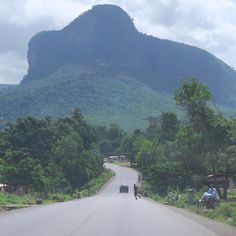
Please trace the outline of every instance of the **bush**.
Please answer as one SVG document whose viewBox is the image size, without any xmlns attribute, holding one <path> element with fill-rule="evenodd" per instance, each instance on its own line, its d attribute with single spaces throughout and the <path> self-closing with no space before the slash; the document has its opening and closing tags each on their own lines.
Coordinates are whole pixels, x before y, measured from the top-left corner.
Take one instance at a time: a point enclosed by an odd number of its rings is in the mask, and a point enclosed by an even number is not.
<svg viewBox="0 0 236 236">
<path fill-rule="evenodd" d="M 21 205 L 25 205 L 32 204 L 34 201 L 34 196 L 30 195 L 30 194 L 22 196 L 14 195 L 16 194 L 11 194 L 3 192 L 1 193 L 0 191 L 0 205 L 17 204 Z"/>
<path fill-rule="evenodd" d="M 236 226 L 236 212 L 235 210 L 232 214 L 232 225 Z"/>
<path fill-rule="evenodd" d="M 174 189 L 179 185 L 179 181 L 180 171 L 175 163 L 169 162 L 165 162 L 167 163 L 160 163 L 151 167 L 149 175 L 152 176 L 150 183 L 154 190 L 156 192 L 161 195 L 166 195 L 164 194 L 168 193 L 168 189 Z"/>
<path fill-rule="evenodd" d="M 57 202 L 62 202 L 67 201 L 73 199 L 69 196 L 71 195 L 63 194 L 51 194 L 49 197 L 49 199 Z"/>
<path fill-rule="evenodd" d="M 43 203 L 43 199 L 42 198 L 38 198 L 37 200 L 36 198 L 36 204 L 42 204 Z"/>
<path fill-rule="evenodd" d="M 230 205 L 223 205 L 222 207 L 221 205 L 220 212 L 224 217 L 229 218 L 232 216 L 233 212 L 233 210 Z"/>
</svg>

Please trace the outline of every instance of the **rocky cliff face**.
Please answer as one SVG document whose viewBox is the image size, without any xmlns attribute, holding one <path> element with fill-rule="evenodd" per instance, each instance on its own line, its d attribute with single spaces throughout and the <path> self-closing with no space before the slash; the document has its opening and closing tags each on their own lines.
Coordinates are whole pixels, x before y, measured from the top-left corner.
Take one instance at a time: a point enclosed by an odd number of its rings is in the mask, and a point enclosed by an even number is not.
<svg viewBox="0 0 236 236">
<path fill-rule="evenodd" d="M 215 101 L 232 106 L 236 105 L 234 99 L 229 99 L 235 96 L 236 80 L 236 72 L 224 63 L 209 53 L 201 49 L 170 41 L 148 36 L 137 31 L 131 19 L 126 12 L 119 7 L 112 5 L 98 5 L 77 18 L 71 23 L 60 31 L 50 31 L 40 32 L 31 39 L 29 43 L 28 60 L 29 65 L 28 74 L 23 78 L 22 84 L 32 80 L 39 80 L 44 78 L 53 73 L 63 65 L 70 65 L 89 66 L 101 64 L 107 64 L 115 71 L 129 75 L 143 82 L 152 88 L 159 91 L 172 92 L 179 84 L 180 79 L 187 77 L 194 76 L 198 78 L 209 85 L 214 95 Z"/>
<path fill-rule="evenodd" d="M 88 64 L 105 62 L 114 63 L 123 63 L 122 60 L 132 44 L 136 39 L 138 33 L 133 23 L 129 17 L 121 8 L 110 5 L 97 5 L 91 11 L 86 12 L 60 31 L 41 32 L 36 35 L 30 40 L 29 45 L 28 57 L 29 67 L 28 73 L 23 82 L 35 79 L 40 79 L 50 74 L 62 65 L 69 64 Z"/>
</svg>

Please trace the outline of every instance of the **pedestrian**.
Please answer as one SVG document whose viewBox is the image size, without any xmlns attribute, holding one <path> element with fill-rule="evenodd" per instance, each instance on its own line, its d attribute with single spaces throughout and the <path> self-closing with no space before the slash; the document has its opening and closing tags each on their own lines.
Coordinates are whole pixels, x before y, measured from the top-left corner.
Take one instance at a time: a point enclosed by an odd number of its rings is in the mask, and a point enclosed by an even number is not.
<svg viewBox="0 0 236 236">
<path fill-rule="evenodd" d="M 142 195 L 138 194 L 138 188 L 136 184 L 134 184 L 134 188 L 133 192 L 134 190 L 134 195 L 136 200 L 139 198 L 137 197 L 141 198 L 141 196 Z"/>
<path fill-rule="evenodd" d="M 138 183 L 141 183 L 142 178 L 140 174 L 138 176 Z"/>
</svg>

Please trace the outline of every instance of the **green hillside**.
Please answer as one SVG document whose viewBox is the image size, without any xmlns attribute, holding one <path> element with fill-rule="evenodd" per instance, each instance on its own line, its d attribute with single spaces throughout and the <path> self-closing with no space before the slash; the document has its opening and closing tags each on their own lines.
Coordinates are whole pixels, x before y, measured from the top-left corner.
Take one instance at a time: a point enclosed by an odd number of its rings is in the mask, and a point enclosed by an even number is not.
<svg viewBox="0 0 236 236">
<path fill-rule="evenodd" d="M 0 84 L 0 92 L 6 89 L 9 89 L 14 87 L 16 85 L 4 84 Z"/>
<path fill-rule="evenodd" d="M 18 117 L 33 116 L 41 117 L 48 115 L 59 117 L 68 115 L 76 107 L 80 108 L 88 121 L 97 124 L 105 125 L 115 123 L 127 130 L 132 130 L 146 126 L 148 117 L 157 115 L 165 111 L 178 111 L 172 99 L 173 92 L 180 86 L 180 80 L 184 78 L 195 77 L 208 86 L 213 93 L 212 102 L 221 105 L 220 109 L 230 116 L 235 116 L 236 100 L 236 71 L 231 68 L 213 55 L 201 49 L 183 44 L 146 35 L 138 31 L 129 15 L 120 7 L 113 5 L 98 5 L 83 14 L 59 31 L 44 31 L 37 34 L 29 41 L 28 60 L 29 68 L 20 85 L 14 88 L 6 89 L 0 92 L 0 116 L 4 118 L 1 122 L 1 126 L 9 121 L 15 121 Z"/>
<path fill-rule="evenodd" d="M 232 108 L 236 108 L 236 71 L 208 52 L 199 48 L 176 42 L 162 39 L 141 33 L 136 28 L 131 18 L 124 10 L 116 5 L 96 5 L 90 10 L 81 15 L 68 25 L 62 29 L 57 31 L 44 31 L 37 34 L 29 41 L 28 59 L 29 69 L 27 74 L 22 81 L 22 83 L 27 83 L 33 80 L 41 80 L 56 72 L 62 66 L 70 64 L 85 66 L 97 65 L 99 63 L 105 63 L 113 66 L 114 69 L 140 81 L 142 83 L 159 92 L 166 92 L 172 94 L 180 85 L 180 79 L 191 77 L 197 77 L 202 82 L 208 85 L 213 94 L 213 101 L 224 106 Z"/>
<path fill-rule="evenodd" d="M 89 122 L 96 124 L 107 124 L 116 123 L 128 131 L 147 126 L 147 117 L 157 115 L 164 111 L 175 111 L 177 110 L 170 96 L 170 95 L 159 93 L 151 89 L 139 81 L 136 80 L 123 74 L 115 74 L 106 67 L 102 66 L 94 68 L 83 68 L 75 66 L 63 66 L 53 74 L 47 78 L 43 80 L 26 83 L 7 91 L 3 91 L 0 95 L 0 109 L 5 120 L 12 121 L 19 117 L 32 116 L 42 117 L 46 115 L 57 117 L 68 115 L 76 107 L 80 108 L 85 115 Z"/>
</svg>

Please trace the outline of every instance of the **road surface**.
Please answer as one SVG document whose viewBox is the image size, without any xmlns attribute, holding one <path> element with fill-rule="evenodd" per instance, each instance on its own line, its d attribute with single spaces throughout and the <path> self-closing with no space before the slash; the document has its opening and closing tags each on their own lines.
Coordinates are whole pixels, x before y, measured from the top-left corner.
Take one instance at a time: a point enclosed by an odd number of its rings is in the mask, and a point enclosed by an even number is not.
<svg viewBox="0 0 236 236">
<path fill-rule="evenodd" d="M 18 210 L 0 214 L 0 236 L 186 236 L 214 236 L 218 235 L 231 236 L 236 235 L 235 228 L 211 221 L 201 217 L 188 213 L 183 213 L 173 208 L 164 206 L 145 199 L 135 200 L 132 190 L 129 194 L 119 194 L 119 185 L 124 184 L 129 185 L 131 191 L 133 185 L 137 180 L 137 173 L 131 169 L 108 164 L 107 166 L 113 170 L 116 174 L 113 180 L 105 187 L 103 191 L 96 196 L 64 203 L 58 203 Z"/>
</svg>

